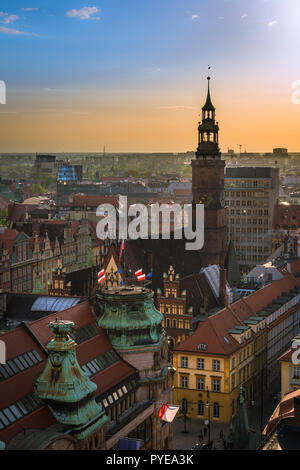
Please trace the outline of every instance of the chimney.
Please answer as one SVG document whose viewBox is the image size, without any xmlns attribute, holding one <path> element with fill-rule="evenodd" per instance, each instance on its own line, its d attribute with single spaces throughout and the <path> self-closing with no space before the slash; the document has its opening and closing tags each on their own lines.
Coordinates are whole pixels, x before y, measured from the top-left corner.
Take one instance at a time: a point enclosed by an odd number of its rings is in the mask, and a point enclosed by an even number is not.
<svg viewBox="0 0 300 470">
<path fill-rule="evenodd" d="M 219 300 L 222 306 L 225 307 L 227 306 L 227 294 L 226 290 L 227 278 L 226 273 L 227 275 L 227 270 L 222 268 L 220 268 L 219 273 Z"/>
</svg>

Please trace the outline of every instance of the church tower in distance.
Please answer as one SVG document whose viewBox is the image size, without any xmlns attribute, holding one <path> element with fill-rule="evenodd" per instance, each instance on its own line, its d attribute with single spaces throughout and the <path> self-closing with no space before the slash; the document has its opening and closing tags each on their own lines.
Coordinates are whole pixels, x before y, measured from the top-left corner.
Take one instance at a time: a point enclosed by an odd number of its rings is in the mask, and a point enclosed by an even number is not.
<svg viewBox="0 0 300 470">
<path fill-rule="evenodd" d="M 214 264 L 224 267 L 225 258 L 227 250 L 228 240 L 227 217 L 227 210 L 225 206 L 224 173 L 225 161 L 221 159 L 218 134 L 219 130 L 218 122 L 215 121 L 215 108 L 212 103 L 210 93 L 210 77 L 208 77 L 208 90 L 206 102 L 202 109 L 202 122 L 199 122 L 198 131 L 198 147 L 196 153 L 196 157 L 192 162 L 192 180 L 193 204 L 204 204 L 204 246 L 200 253 L 203 253 L 203 266 Z"/>
</svg>

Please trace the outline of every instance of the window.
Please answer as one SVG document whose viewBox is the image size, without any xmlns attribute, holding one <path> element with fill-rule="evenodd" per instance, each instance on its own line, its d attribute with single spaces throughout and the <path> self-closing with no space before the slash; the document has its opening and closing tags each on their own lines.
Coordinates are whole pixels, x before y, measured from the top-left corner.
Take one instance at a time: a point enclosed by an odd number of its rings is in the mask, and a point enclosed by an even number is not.
<svg viewBox="0 0 300 470">
<path fill-rule="evenodd" d="M 220 380 L 216 379 L 215 378 L 212 382 L 212 386 L 214 387 L 212 387 L 214 392 L 220 392 Z"/>
<path fill-rule="evenodd" d="M 187 368 L 188 366 L 188 357 L 181 357 L 181 367 L 183 368 Z"/>
<path fill-rule="evenodd" d="M 213 417 L 218 418 L 219 418 L 220 414 L 220 408 L 218 403 L 214 403 L 213 406 Z"/>
<path fill-rule="evenodd" d="M 198 358 L 197 361 L 197 367 L 199 370 L 203 370 L 204 368 L 204 359 L 200 358 Z"/>
<path fill-rule="evenodd" d="M 216 371 L 220 371 L 220 361 L 218 360 L 213 360 L 213 370 Z"/>
<path fill-rule="evenodd" d="M 30 367 L 32 367 L 41 362 L 42 362 L 42 359 L 36 350 L 33 350 L 28 352 L 7 361 L 7 363 L 0 365 L 0 381 L 4 380 Z"/>
<path fill-rule="evenodd" d="M 293 367 L 293 379 L 299 379 L 300 377 L 300 368 L 298 367 Z"/>
<path fill-rule="evenodd" d="M 231 368 L 234 369 L 235 367 L 235 357 L 233 357 L 231 363 Z"/>
<path fill-rule="evenodd" d="M 21 399 L 8 407 L 4 409 L 0 410 L 0 430 L 8 426 L 16 421 L 20 419 L 27 414 L 37 409 L 43 405 L 39 398 L 33 393 L 26 396 Z"/>
<path fill-rule="evenodd" d="M 231 376 L 231 389 L 233 390 L 235 387 L 235 374 L 234 372 Z"/>
<path fill-rule="evenodd" d="M 187 399 L 183 398 L 181 404 L 181 409 L 183 414 L 186 414 L 188 410 L 188 404 Z"/>
<path fill-rule="evenodd" d="M 184 388 L 188 388 L 188 377 L 185 376 L 181 376 L 181 387 Z"/>
<path fill-rule="evenodd" d="M 203 401 L 198 401 L 198 415 L 203 416 L 204 414 L 204 405 Z"/>
<path fill-rule="evenodd" d="M 200 390 L 204 390 L 204 379 L 202 378 L 197 378 L 197 389 Z"/>
</svg>

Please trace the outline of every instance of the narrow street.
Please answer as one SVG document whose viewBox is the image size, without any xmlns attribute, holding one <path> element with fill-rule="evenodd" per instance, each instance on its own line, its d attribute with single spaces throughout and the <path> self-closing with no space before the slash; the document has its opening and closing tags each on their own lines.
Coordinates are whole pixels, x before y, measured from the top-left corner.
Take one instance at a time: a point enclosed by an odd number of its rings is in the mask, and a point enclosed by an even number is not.
<svg viewBox="0 0 300 470">
<path fill-rule="evenodd" d="M 191 449 L 193 445 L 199 442 L 199 434 L 205 427 L 203 420 L 199 418 L 194 418 L 187 421 L 186 426 L 186 433 L 183 432 L 185 427 L 183 418 L 179 416 L 174 422 L 173 431 L 174 429 L 173 448 L 176 450 Z M 263 398 L 263 411 L 262 430 L 264 428 L 277 405 L 275 403 L 273 399 L 274 395 L 277 395 L 279 390 L 279 383 L 275 383 L 273 387 L 265 392 Z M 250 429 L 255 430 L 260 436 L 261 422 L 261 401 L 259 396 L 255 402 L 254 407 L 248 406 L 248 417 Z M 220 432 L 223 431 L 224 437 L 227 438 L 229 431 L 229 425 L 226 425 L 218 423 L 212 423 L 211 428 L 211 439 L 213 442 L 213 448 L 216 450 L 223 450 L 223 446 L 222 439 L 220 439 Z M 207 435 L 202 442 L 206 444 L 209 441 Z"/>
</svg>

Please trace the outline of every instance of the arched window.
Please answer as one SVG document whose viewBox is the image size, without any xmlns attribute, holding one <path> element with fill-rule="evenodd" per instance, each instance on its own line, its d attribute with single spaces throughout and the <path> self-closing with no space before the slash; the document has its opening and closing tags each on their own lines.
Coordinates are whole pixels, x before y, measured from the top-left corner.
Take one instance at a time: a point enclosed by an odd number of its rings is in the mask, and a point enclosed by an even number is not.
<svg viewBox="0 0 300 470">
<path fill-rule="evenodd" d="M 203 401 L 198 401 L 198 415 L 203 416 L 204 414 L 204 405 Z"/>
<path fill-rule="evenodd" d="M 213 417 L 218 418 L 219 418 L 220 412 L 220 408 L 218 403 L 216 401 L 213 405 Z"/>
</svg>

